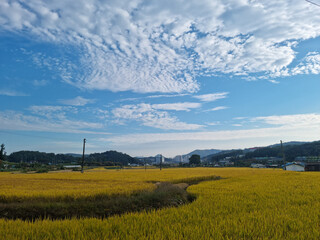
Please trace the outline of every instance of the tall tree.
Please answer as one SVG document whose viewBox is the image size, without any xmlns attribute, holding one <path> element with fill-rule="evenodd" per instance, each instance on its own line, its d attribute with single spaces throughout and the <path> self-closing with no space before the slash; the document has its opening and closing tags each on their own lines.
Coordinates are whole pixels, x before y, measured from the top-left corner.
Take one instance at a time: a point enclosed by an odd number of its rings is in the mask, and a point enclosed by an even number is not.
<svg viewBox="0 0 320 240">
<path fill-rule="evenodd" d="M 200 160 L 200 155 L 196 154 L 193 154 L 189 159 L 189 164 L 191 165 L 195 164 L 193 165 L 198 165 L 202 162 Z"/>
<path fill-rule="evenodd" d="M 2 143 L 0 147 L 0 168 L 2 168 L 2 163 L 4 159 L 5 161 L 5 156 L 6 154 L 5 149 L 5 145 Z"/>
<path fill-rule="evenodd" d="M 5 145 L 2 143 L 0 147 L 0 160 L 4 160 L 5 158 L 6 153 L 5 150 Z"/>
</svg>

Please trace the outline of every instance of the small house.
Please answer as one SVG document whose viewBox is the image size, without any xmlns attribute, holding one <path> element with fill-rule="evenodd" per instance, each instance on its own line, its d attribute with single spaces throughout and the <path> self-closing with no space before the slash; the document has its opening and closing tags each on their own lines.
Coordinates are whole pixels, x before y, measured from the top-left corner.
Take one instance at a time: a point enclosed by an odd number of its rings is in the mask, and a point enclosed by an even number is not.
<svg viewBox="0 0 320 240">
<path fill-rule="evenodd" d="M 300 171 L 305 171 L 305 165 L 304 163 L 290 162 L 292 163 L 288 163 L 284 166 L 284 170 L 293 171 L 297 171 L 302 172 Z"/>
</svg>

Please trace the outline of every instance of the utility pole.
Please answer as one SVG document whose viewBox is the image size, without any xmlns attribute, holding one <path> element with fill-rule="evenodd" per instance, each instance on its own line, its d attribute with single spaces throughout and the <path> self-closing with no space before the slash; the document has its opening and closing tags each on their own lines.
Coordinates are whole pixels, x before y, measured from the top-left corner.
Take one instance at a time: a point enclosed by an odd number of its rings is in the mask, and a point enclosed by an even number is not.
<svg viewBox="0 0 320 240">
<path fill-rule="evenodd" d="M 284 170 L 285 168 L 285 164 L 286 164 L 284 151 L 283 148 L 283 144 L 282 140 L 280 140 L 281 151 L 283 159 Z"/>
<path fill-rule="evenodd" d="M 144 160 L 145 172 L 147 167 L 146 164 L 146 159 L 144 159 Z"/>
<path fill-rule="evenodd" d="M 81 173 L 85 172 L 84 171 L 83 169 L 84 167 L 84 162 L 85 150 L 85 146 L 86 140 L 84 137 L 83 142 L 83 153 L 82 158 L 81 169 Z"/>
<path fill-rule="evenodd" d="M 162 154 L 160 154 L 160 172 L 162 169 Z"/>
</svg>

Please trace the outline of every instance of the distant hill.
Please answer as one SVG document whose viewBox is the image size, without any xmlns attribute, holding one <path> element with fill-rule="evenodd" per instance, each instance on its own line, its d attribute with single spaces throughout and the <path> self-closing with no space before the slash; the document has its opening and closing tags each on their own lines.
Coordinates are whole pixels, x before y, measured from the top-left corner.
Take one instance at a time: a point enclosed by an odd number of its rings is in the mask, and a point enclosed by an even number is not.
<svg viewBox="0 0 320 240">
<path fill-rule="evenodd" d="M 21 162 L 28 163 L 40 163 L 44 164 L 53 163 L 55 164 L 68 162 L 69 163 L 78 161 L 80 158 L 70 155 L 64 154 L 60 154 L 48 153 L 36 151 L 27 151 L 23 150 L 25 151 L 20 151 L 11 153 L 8 157 L 8 161 L 13 162 L 17 162 L 17 163 Z"/>
<path fill-rule="evenodd" d="M 281 149 L 280 144 L 274 144 L 269 146 L 263 147 L 256 147 L 244 149 L 225 150 L 202 157 L 202 162 L 214 162 L 218 161 L 222 159 L 229 158 L 236 160 L 237 159 L 248 159 L 246 160 L 262 157 L 275 157 L 282 158 L 282 153 Z M 320 141 L 310 142 L 303 142 L 293 141 L 291 142 L 287 142 L 283 143 L 283 150 L 287 161 L 294 161 L 296 157 L 320 156 Z"/>
<path fill-rule="evenodd" d="M 200 155 L 201 158 L 209 155 L 216 154 L 220 152 L 221 152 L 221 150 L 213 149 L 206 149 L 204 150 L 195 150 L 186 155 L 192 156 L 194 154 Z"/>
<path fill-rule="evenodd" d="M 239 155 L 243 155 L 244 154 L 244 150 L 240 149 L 234 149 L 232 150 L 225 150 L 212 154 L 209 155 L 202 158 L 203 163 L 204 162 L 208 162 L 217 161 L 224 158 L 229 157 L 235 157 Z"/>
<path fill-rule="evenodd" d="M 283 150 L 285 155 L 286 161 L 294 161 L 296 157 L 320 156 L 320 141 L 316 141 L 312 142 L 302 143 L 297 142 L 293 142 L 293 144 L 288 143 L 284 145 Z M 268 147 L 260 148 L 253 152 L 247 153 L 245 156 L 247 159 L 259 157 L 282 157 L 282 154 L 280 144 L 275 144 L 277 145 L 272 145 Z"/>
<path fill-rule="evenodd" d="M 115 164 L 128 165 L 128 163 L 133 164 L 137 164 L 141 162 L 139 160 L 128 155 L 120 152 L 114 151 L 105 151 L 107 152 L 99 153 L 93 153 L 86 157 L 86 161 L 88 162 L 97 163 L 102 163 L 110 165 Z"/>
<path fill-rule="evenodd" d="M 173 162 L 185 162 L 183 163 L 189 162 L 189 158 L 194 154 L 200 155 L 200 158 L 206 157 L 206 156 L 214 154 L 221 152 L 221 150 L 213 149 L 207 149 L 201 150 L 197 149 L 187 154 L 181 155 L 177 155 L 177 156 L 173 158 Z"/>
<path fill-rule="evenodd" d="M 290 142 L 285 142 L 284 141 L 283 146 L 300 145 L 305 144 L 310 142 L 302 142 L 296 141 L 292 141 Z M 267 146 L 268 147 L 279 147 L 280 145 L 280 143 L 276 143 L 278 144 L 275 144 Z"/>
</svg>

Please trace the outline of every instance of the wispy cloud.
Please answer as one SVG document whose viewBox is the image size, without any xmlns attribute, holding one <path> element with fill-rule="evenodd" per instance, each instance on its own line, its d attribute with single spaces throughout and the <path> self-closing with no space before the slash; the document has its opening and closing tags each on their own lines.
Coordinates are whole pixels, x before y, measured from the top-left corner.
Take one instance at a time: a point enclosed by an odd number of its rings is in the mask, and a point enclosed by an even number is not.
<svg viewBox="0 0 320 240">
<path fill-rule="evenodd" d="M 199 108 L 202 106 L 201 103 L 189 102 L 182 102 L 180 103 L 175 103 L 157 104 L 153 104 L 151 105 L 153 109 L 166 110 L 183 111 L 190 111 L 190 109 L 194 109 Z"/>
<path fill-rule="evenodd" d="M 166 98 L 179 97 L 186 96 L 190 94 L 161 94 L 159 95 L 152 95 L 145 97 L 148 98 Z"/>
<path fill-rule="evenodd" d="M 28 96 L 27 94 L 13 90 L 4 89 L 0 89 L 0 95 L 9 96 L 15 97 L 18 96 Z"/>
<path fill-rule="evenodd" d="M 75 106 L 83 106 L 88 104 L 93 103 L 97 100 L 93 99 L 87 99 L 80 96 L 78 96 L 72 99 L 60 99 L 59 102 L 66 105 Z"/>
<path fill-rule="evenodd" d="M 64 106 L 60 106 L 42 105 L 33 105 L 28 108 L 29 111 L 34 114 L 40 116 L 45 117 L 52 120 L 53 119 L 64 119 L 66 118 L 66 114 L 71 112 L 76 113 L 77 111 L 77 109 L 73 107 Z"/>
<path fill-rule="evenodd" d="M 139 144 L 156 143 L 168 141 L 175 142 L 183 142 L 192 141 L 196 142 L 215 141 L 238 141 L 239 146 L 239 140 L 244 142 L 252 139 L 258 141 L 265 139 L 272 139 L 270 143 L 279 141 L 279 139 L 283 139 L 310 140 L 314 140 L 319 139 L 320 124 L 318 120 L 311 123 L 313 124 L 288 125 L 284 125 L 265 128 L 258 128 L 239 130 L 211 131 L 192 132 L 170 133 L 130 134 L 114 136 L 111 138 L 101 138 L 98 140 L 111 142 L 115 145 L 119 146 L 129 144 Z"/>
<path fill-rule="evenodd" d="M 281 139 L 287 141 L 293 140 L 293 139 L 301 141 L 311 141 L 319 139 L 320 125 L 320 114 L 312 113 L 314 114 L 302 114 L 258 117 L 254 118 L 244 118 L 255 123 L 262 123 L 265 125 L 259 127 L 255 126 L 250 128 L 244 129 L 244 125 L 238 124 L 234 124 L 234 127 L 242 127 L 241 130 L 202 131 L 167 133 L 154 133 L 132 134 L 115 135 L 111 137 L 105 137 L 99 138 L 96 140 L 103 142 L 108 142 L 111 144 L 120 148 L 128 146 L 133 146 L 132 152 L 136 152 L 135 149 L 143 149 L 146 145 L 151 146 L 157 146 L 161 145 L 169 154 L 176 153 L 177 149 L 171 149 L 170 146 L 174 145 L 185 151 L 183 146 L 188 146 L 189 150 L 193 150 L 195 146 L 202 147 L 230 148 L 237 147 L 250 147 L 264 144 L 268 145 L 277 142 Z M 270 124 L 272 126 L 266 126 L 266 124 Z"/>
<path fill-rule="evenodd" d="M 244 120 L 248 118 L 249 117 L 235 117 L 232 119 L 237 120 Z"/>
<path fill-rule="evenodd" d="M 34 131 L 49 132 L 72 133 L 80 133 L 103 134 L 108 134 L 98 131 L 92 131 L 92 129 L 100 129 L 104 126 L 102 124 L 98 123 L 84 121 L 80 121 L 72 119 L 64 118 L 56 119 L 52 119 L 49 117 L 43 117 L 42 115 L 36 116 L 25 114 L 19 112 L 13 111 L 2 111 L 0 114 L 0 123 L 1 121 L 0 129 L 8 130 L 12 130 Z"/>
<path fill-rule="evenodd" d="M 227 109 L 229 108 L 226 106 L 217 106 L 219 107 L 215 107 L 207 110 L 204 110 L 205 112 L 216 111 Z"/>
<path fill-rule="evenodd" d="M 113 113 L 114 118 L 121 122 L 126 121 L 132 120 L 140 122 L 142 125 L 151 127 L 156 128 L 168 130 L 194 130 L 203 127 L 203 125 L 186 123 L 179 120 L 175 117 L 170 115 L 167 111 L 159 111 L 150 104 L 146 104 L 142 104 L 134 105 L 125 105 L 121 107 L 113 109 L 112 113 Z M 168 108 L 173 108 L 169 105 L 165 106 L 163 105 L 159 107 L 163 108 L 161 109 Z M 188 110 L 185 105 L 182 110 Z M 182 107 L 183 106 L 179 106 L 181 111 Z"/>
<path fill-rule="evenodd" d="M 280 115 L 268 116 L 252 118 L 251 121 L 256 122 L 261 122 L 266 124 L 275 125 L 291 126 L 295 127 L 302 126 L 312 126 L 319 125 L 320 123 L 320 114 L 312 113 L 310 114 L 306 114 L 286 115 Z"/>
<path fill-rule="evenodd" d="M 320 53 L 318 52 L 308 52 L 305 57 L 301 59 L 299 63 L 295 66 L 291 68 L 284 68 L 280 70 L 282 71 L 277 71 L 271 74 L 271 76 L 276 77 L 282 77 L 300 75 L 315 74 L 319 74 L 320 72 Z"/>
<path fill-rule="evenodd" d="M 223 92 L 219 93 L 213 93 L 211 94 L 197 95 L 193 97 L 196 98 L 200 100 L 201 101 L 206 102 L 210 102 L 215 101 L 217 100 L 226 98 L 229 93 L 227 92 Z"/>
<path fill-rule="evenodd" d="M 45 80 L 35 80 L 32 82 L 34 86 L 39 87 L 45 86 L 48 85 L 49 81 Z"/>
<path fill-rule="evenodd" d="M 206 125 L 210 126 L 214 126 L 222 124 L 218 121 L 214 122 L 207 122 Z"/>
<path fill-rule="evenodd" d="M 269 80 L 268 81 L 274 84 L 279 84 L 280 82 L 276 80 L 271 79 Z"/>
</svg>

